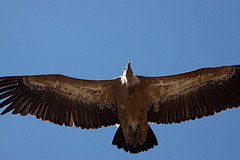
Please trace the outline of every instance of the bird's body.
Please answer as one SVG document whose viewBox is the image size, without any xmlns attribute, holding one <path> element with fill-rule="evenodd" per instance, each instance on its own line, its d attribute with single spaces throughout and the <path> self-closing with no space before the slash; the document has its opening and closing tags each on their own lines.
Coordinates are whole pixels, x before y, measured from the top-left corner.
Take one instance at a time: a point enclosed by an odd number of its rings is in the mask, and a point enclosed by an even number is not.
<svg viewBox="0 0 240 160">
<path fill-rule="evenodd" d="M 139 80 L 136 81 L 138 82 L 131 85 L 128 85 L 124 83 L 122 85 L 120 92 L 118 93 L 119 101 L 117 104 L 118 108 L 118 114 L 119 120 L 123 130 L 124 135 L 126 142 L 128 142 L 136 147 L 138 144 L 142 146 L 146 139 L 147 130 L 148 130 L 147 112 L 149 108 L 147 108 L 148 104 L 146 102 L 142 97 L 148 98 L 147 97 L 148 95 L 144 92 L 144 87 Z M 138 79 L 137 77 L 134 78 Z"/>
<path fill-rule="evenodd" d="M 148 150 L 158 144 L 157 140 L 148 123 L 166 124 L 177 123 L 204 117 L 226 109 L 240 106 L 240 66 L 226 66 L 220 67 L 199 69 L 194 71 L 176 75 L 159 77 L 147 77 L 134 75 L 129 62 L 124 71 L 123 75 L 111 80 L 85 80 L 72 78 L 61 75 L 38 75 L 30 76 L 0 77 L 0 99 L 6 99 L 0 103 L 0 108 L 7 106 L 1 115 L 13 110 L 13 114 L 25 115 L 30 114 L 42 119 L 47 120 L 55 124 L 85 128 L 98 128 L 118 124 L 120 125 L 111 143 L 131 153 L 137 153 Z"/>
</svg>

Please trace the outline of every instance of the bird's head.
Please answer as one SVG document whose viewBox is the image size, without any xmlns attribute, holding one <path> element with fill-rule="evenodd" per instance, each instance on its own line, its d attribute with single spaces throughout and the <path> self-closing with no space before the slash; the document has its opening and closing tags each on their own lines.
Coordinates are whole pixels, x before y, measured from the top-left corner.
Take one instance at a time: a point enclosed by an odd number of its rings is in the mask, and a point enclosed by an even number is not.
<svg viewBox="0 0 240 160">
<path fill-rule="evenodd" d="M 121 79 L 122 80 L 122 84 L 126 84 L 127 87 L 133 87 L 137 84 L 140 83 L 140 82 L 137 77 L 133 72 L 131 68 L 130 62 L 128 62 L 127 65 L 124 70 L 123 75 Z"/>
<path fill-rule="evenodd" d="M 125 67 L 123 75 L 124 73 L 126 76 L 127 77 L 132 77 L 133 75 L 133 71 L 132 71 L 130 62 L 128 62 L 126 67 Z"/>
</svg>

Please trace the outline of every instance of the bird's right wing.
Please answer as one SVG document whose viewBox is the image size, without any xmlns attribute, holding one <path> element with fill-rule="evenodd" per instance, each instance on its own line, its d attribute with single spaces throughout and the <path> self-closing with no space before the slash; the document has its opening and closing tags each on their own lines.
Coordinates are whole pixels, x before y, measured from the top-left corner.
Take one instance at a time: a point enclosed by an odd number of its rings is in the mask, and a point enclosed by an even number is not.
<svg viewBox="0 0 240 160">
<path fill-rule="evenodd" d="M 114 98 L 114 90 L 115 84 L 119 79 L 107 80 L 85 80 L 77 79 L 60 75 L 36 75 L 32 76 L 1 77 L 0 78 L 0 99 L 6 99 L 0 103 L 0 108 L 9 105 L 1 114 L 1 115 L 13 110 L 12 114 L 19 114 L 23 116 L 30 114 L 42 119 L 61 125 L 72 126 L 73 124 L 77 127 L 86 128 L 100 128 L 98 127 L 113 125 L 118 123 L 117 111 Z"/>
</svg>

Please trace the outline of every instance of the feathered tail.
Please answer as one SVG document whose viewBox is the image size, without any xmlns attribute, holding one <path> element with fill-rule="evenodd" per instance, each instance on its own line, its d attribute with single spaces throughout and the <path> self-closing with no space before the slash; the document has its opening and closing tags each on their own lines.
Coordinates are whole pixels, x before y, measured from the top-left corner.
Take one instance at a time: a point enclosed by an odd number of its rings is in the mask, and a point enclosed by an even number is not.
<svg viewBox="0 0 240 160">
<path fill-rule="evenodd" d="M 118 145 L 116 146 L 120 149 L 123 148 L 126 152 L 130 151 L 129 152 L 134 154 L 137 153 L 144 151 L 146 151 L 151 148 L 152 148 L 156 145 L 158 145 L 158 143 L 155 135 L 149 125 L 147 133 L 147 138 L 145 142 L 142 146 L 138 145 L 135 147 L 134 148 L 133 144 L 126 144 L 126 143 L 122 129 L 120 124 L 114 136 L 112 143 L 114 145 Z"/>
</svg>

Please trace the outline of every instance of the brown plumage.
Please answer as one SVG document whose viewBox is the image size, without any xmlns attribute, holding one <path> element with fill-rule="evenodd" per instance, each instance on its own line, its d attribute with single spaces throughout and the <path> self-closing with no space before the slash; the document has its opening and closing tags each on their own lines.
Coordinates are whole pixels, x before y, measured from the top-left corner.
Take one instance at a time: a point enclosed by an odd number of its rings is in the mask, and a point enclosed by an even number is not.
<svg viewBox="0 0 240 160">
<path fill-rule="evenodd" d="M 120 124 L 113 139 L 112 144 L 131 153 L 137 153 L 148 150 L 158 144 L 157 140 L 152 130 L 148 124 L 150 122 L 160 124 L 165 124 L 178 123 L 208 116 L 226 109 L 240 106 L 240 66 L 226 66 L 220 67 L 199 69 L 194 71 L 176 75 L 159 77 L 147 77 L 134 75 L 129 62 L 124 71 L 123 75 L 111 80 L 85 80 L 72 78 L 61 75 L 44 75 L 0 77 L 0 100 L 4 99 L 0 104 L 0 108 L 7 106 L 2 112 L 1 115 L 10 111 L 14 114 L 19 114 L 23 116 L 30 114 L 47 121 L 60 125 L 81 127 L 83 129 L 106 127 L 111 125 Z"/>
</svg>

